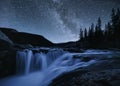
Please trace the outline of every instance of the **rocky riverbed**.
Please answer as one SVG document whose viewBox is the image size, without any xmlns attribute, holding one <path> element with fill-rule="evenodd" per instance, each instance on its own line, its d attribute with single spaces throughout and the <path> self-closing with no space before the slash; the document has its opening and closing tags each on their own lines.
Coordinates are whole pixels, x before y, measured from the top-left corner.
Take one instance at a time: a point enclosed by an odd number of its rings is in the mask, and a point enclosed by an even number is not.
<svg viewBox="0 0 120 86">
<path fill-rule="evenodd" d="M 94 54 L 96 55 L 87 55 L 83 58 L 87 58 L 83 60 L 85 61 L 89 61 L 92 57 L 93 58 L 97 59 L 96 63 L 93 64 L 86 67 L 77 69 L 68 73 L 65 73 L 53 80 L 51 84 L 48 86 L 119 86 L 120 84 L 120 62 L 119 64 L 120 60 L 120 55 L 114 54 L 116 55 L 110 54 L 112 55 L 98 55 Z M 79 58 L 79 56 L 76 57 Z"/>
</svg>

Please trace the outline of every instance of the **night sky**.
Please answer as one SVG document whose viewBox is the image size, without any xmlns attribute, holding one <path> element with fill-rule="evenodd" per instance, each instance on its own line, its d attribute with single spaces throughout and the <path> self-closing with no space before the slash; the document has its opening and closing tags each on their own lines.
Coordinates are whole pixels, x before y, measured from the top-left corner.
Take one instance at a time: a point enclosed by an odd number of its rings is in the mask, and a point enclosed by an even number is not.
<svg viewBox="0 0 120 86">
<path fill-rule="evenodd" d="M 92 22 L 94 23 L 96 22 L 98 17 L 101 17 L 103 25 L 109 21 L 112 7 L 113 8 L 120 8 L 120 0 L 0 0 L 0 27 L 8 27 L 13 28 L 19 31 L 32 33 L 42 35 L 51 41 L 56 43 L 61 42 L 73 41 L 78 40 L 79 30 L 82 26 L 84 28 L 90 26 Z"/>
</svg>

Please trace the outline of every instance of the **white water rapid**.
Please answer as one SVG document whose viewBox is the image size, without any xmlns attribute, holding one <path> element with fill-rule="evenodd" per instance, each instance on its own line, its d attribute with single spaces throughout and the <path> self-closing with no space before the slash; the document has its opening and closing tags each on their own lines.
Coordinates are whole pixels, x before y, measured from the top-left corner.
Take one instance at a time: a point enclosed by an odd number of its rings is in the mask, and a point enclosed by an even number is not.
<svg viewBox="0 0 120 86">
<path fill-rule="evenodd" d="M 33 52 L 33 50 L 25 49 L 27 50 L 18 51 L 17 53 L 16 60 L 17 66 L 16 71 L 17 75 L 0 80 L 0 86 L 48 86 L 48 84 L 52 82 L 52 80 L 63 73 L 68 72 L 74 70 L 78 68 L 87 66 L 96 62 L 95 60 L 91 60 L 87 62 L 82 62 L 80 58 L 73 58 L 73 57 L 75 54 L 64 51 L 61 49 L 49 49 L 47 53 L 39 52 L 41 51 Z M 83 53 L 79 53 L 80 56 Z"/>
</svg>

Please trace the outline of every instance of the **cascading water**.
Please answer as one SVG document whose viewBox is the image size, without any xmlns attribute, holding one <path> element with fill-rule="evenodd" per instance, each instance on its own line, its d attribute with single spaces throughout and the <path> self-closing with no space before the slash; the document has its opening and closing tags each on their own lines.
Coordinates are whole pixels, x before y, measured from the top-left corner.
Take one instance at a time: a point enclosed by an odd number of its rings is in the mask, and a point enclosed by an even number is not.
<svg viewBox="0 0 120 86">
<path fill-rule="evenodd" d="M 66 53 L 66 52 L 61 49 L 50 49 L 52 50 L 48 50 L 50 51 L 46 54 L 47 58 L 48 65 L 52 64 L 54 61 L 62 55 Z"/>
<path fill-rule="evenodd" d="M 28 74 L 30 72 L 31 68 L 32 59 L 35 58 L 33 56 L 33 52 L 30 50 L 23 50 L 25 51 L 21 51 L 17 52 L 16 60 L 17 66 L 17 73 L 23 73 Z"/>
<path fill-rule="evenodd" d="M 20 51 L 17 52 L 17 58 L 16 56 L 17 62 L 17 73 L 21 73 L 22 70 L 22 73 L 27 74 L 33 71 L 39 70 L 42 71 L 46 69 L 48 69 L 46 68 L 50 66 L 49 65 L 55 61 L 58 57 L 65 53 L 66 52 L 61 49 L 58 50 L 50 50 L 47 54 L 41 53 L 43 52 L 38 52 L 34 54 L 33 54 L 32 50 L 28 50 Z"/>
<path fill-rule="evenodd" d="M 25 74 L 28 74 L 30 71 L 31 66 L 30 68 L 30 66 L 32 61 L 33 55 L 32 51 L 30 50 L 29 50 L 25 53 L 27 53 L 26 58 L 27 59 L 26 62 L 25 67 L 26 65 L 25 70 Z"/>
<path fill-rule="evenodd" d="M 36 68 L 39 67 L 37 68 L 43 70 L 47 68 L 47 64 L 46 55 L 41 52 L 42 53 L 37 53 L 35 54 L 36 62 L 35 61 Z"/>
<path fill-rule="evenodd" d="M 46 86 L 55 78 L 65 72 L 68 72 L 74 70 L 78 68 L 87 66 L 96 62 L 97 61 L 93 60 L 86 62 L 81 62 L 80 59 L 74 59 L 73 56 L 75 54 L 66 53 L 64 54 L 55 60 L 47 69 L 47 70 L 43 72 L 44 76 L 42 80 L 39 82 L 43 82 L 39 85 L 42 86 Z"/>
<path fill-rule="evenodd" d="M 82 67 L 87 66 L 94 63 L 95 61 L 96 60 L 91 60 L 87 62 L 81 62 L 80 58 L 73 58 L 74 55 L 76 55 L 71 53 L 61 50 L 63 49 L 51 49 L 47 51 L 49 52 L 45 54 L 45 53 L 38 51 L 34 53 L 32 52 L 34 51 L 30 50 L 26 49 L 27 50 L 19 51 L 18 50 L 16 60 L 17 64 L 17 74 L 23 74 L 23 73 L 25 74 L 21 77 L 23 78 L 18 77 L 13 79 L 13 78 L 6 83 L 5 83 L 2 85 L 0 85 L 1 86 L 19 86 L 18 84 L 20 84 L 20 86 L 21 86 L 21 83 L 23 83 L 23 85 L 22 86 L 48 86 L 49 83 L 55 78 L 61 74 L 65 72 L 68 72 L 74 70 L 74 69 Z M 12 81 L 13 82 L 12 85 L 8 85 L 11 84 Z M 34 72 L 37 71 L 37 73 Z"/>
</svg>

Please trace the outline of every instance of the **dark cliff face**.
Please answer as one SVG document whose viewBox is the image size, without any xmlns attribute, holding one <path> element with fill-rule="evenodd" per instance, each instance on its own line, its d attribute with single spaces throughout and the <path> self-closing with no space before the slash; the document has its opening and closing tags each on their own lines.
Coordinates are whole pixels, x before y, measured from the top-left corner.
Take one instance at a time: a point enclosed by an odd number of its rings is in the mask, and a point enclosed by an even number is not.
<svg viewBox="0 0 120 86">
<path fill-rule="evenodd" d="M 13 29 L 7 28 L 0 28 L 0 32 L 1 31 L 9 37 L 9 39 L 10 39 L 14 42 L 12 43 L 19 44 L 30 44 L 34 46 L 39 46 L 46 47 L 53 46 L 53 43 L 46 39 L 42 36 L 34 34 L 27 33 L 21 32 L 19 32 Z"/>
<path fill-rule="evenodd" d="M 16 50 L 14 50 L 14 44 L 12 42 L 4 33 L 0 32 L 0 78 L 5 77 L 10 75 L 15 74 L 16 66 L 16 60 L 15 62 L 16 58 Z"/>
<path fill-rule="evenodd" d="M 16 50 L 14 50 L 14 48 L 12 44 L 11 44 L 7 41 L 0 39 L 0 78 L 15 74 L 16 66 Z"/>
<path fill-rule="evenodd" d="M 4 77 L 15 74 L 16 70 L 16 51 L 12 49 L 8 49 L 10 50 L 6 50 L 0 51 L 0 78 Z"/>
<path fill-rule="evenodd" d="M 4 40 L 0 39 L 0 51 L 7 50 L 12 46 L 10 43 Z"/>
</svg>

